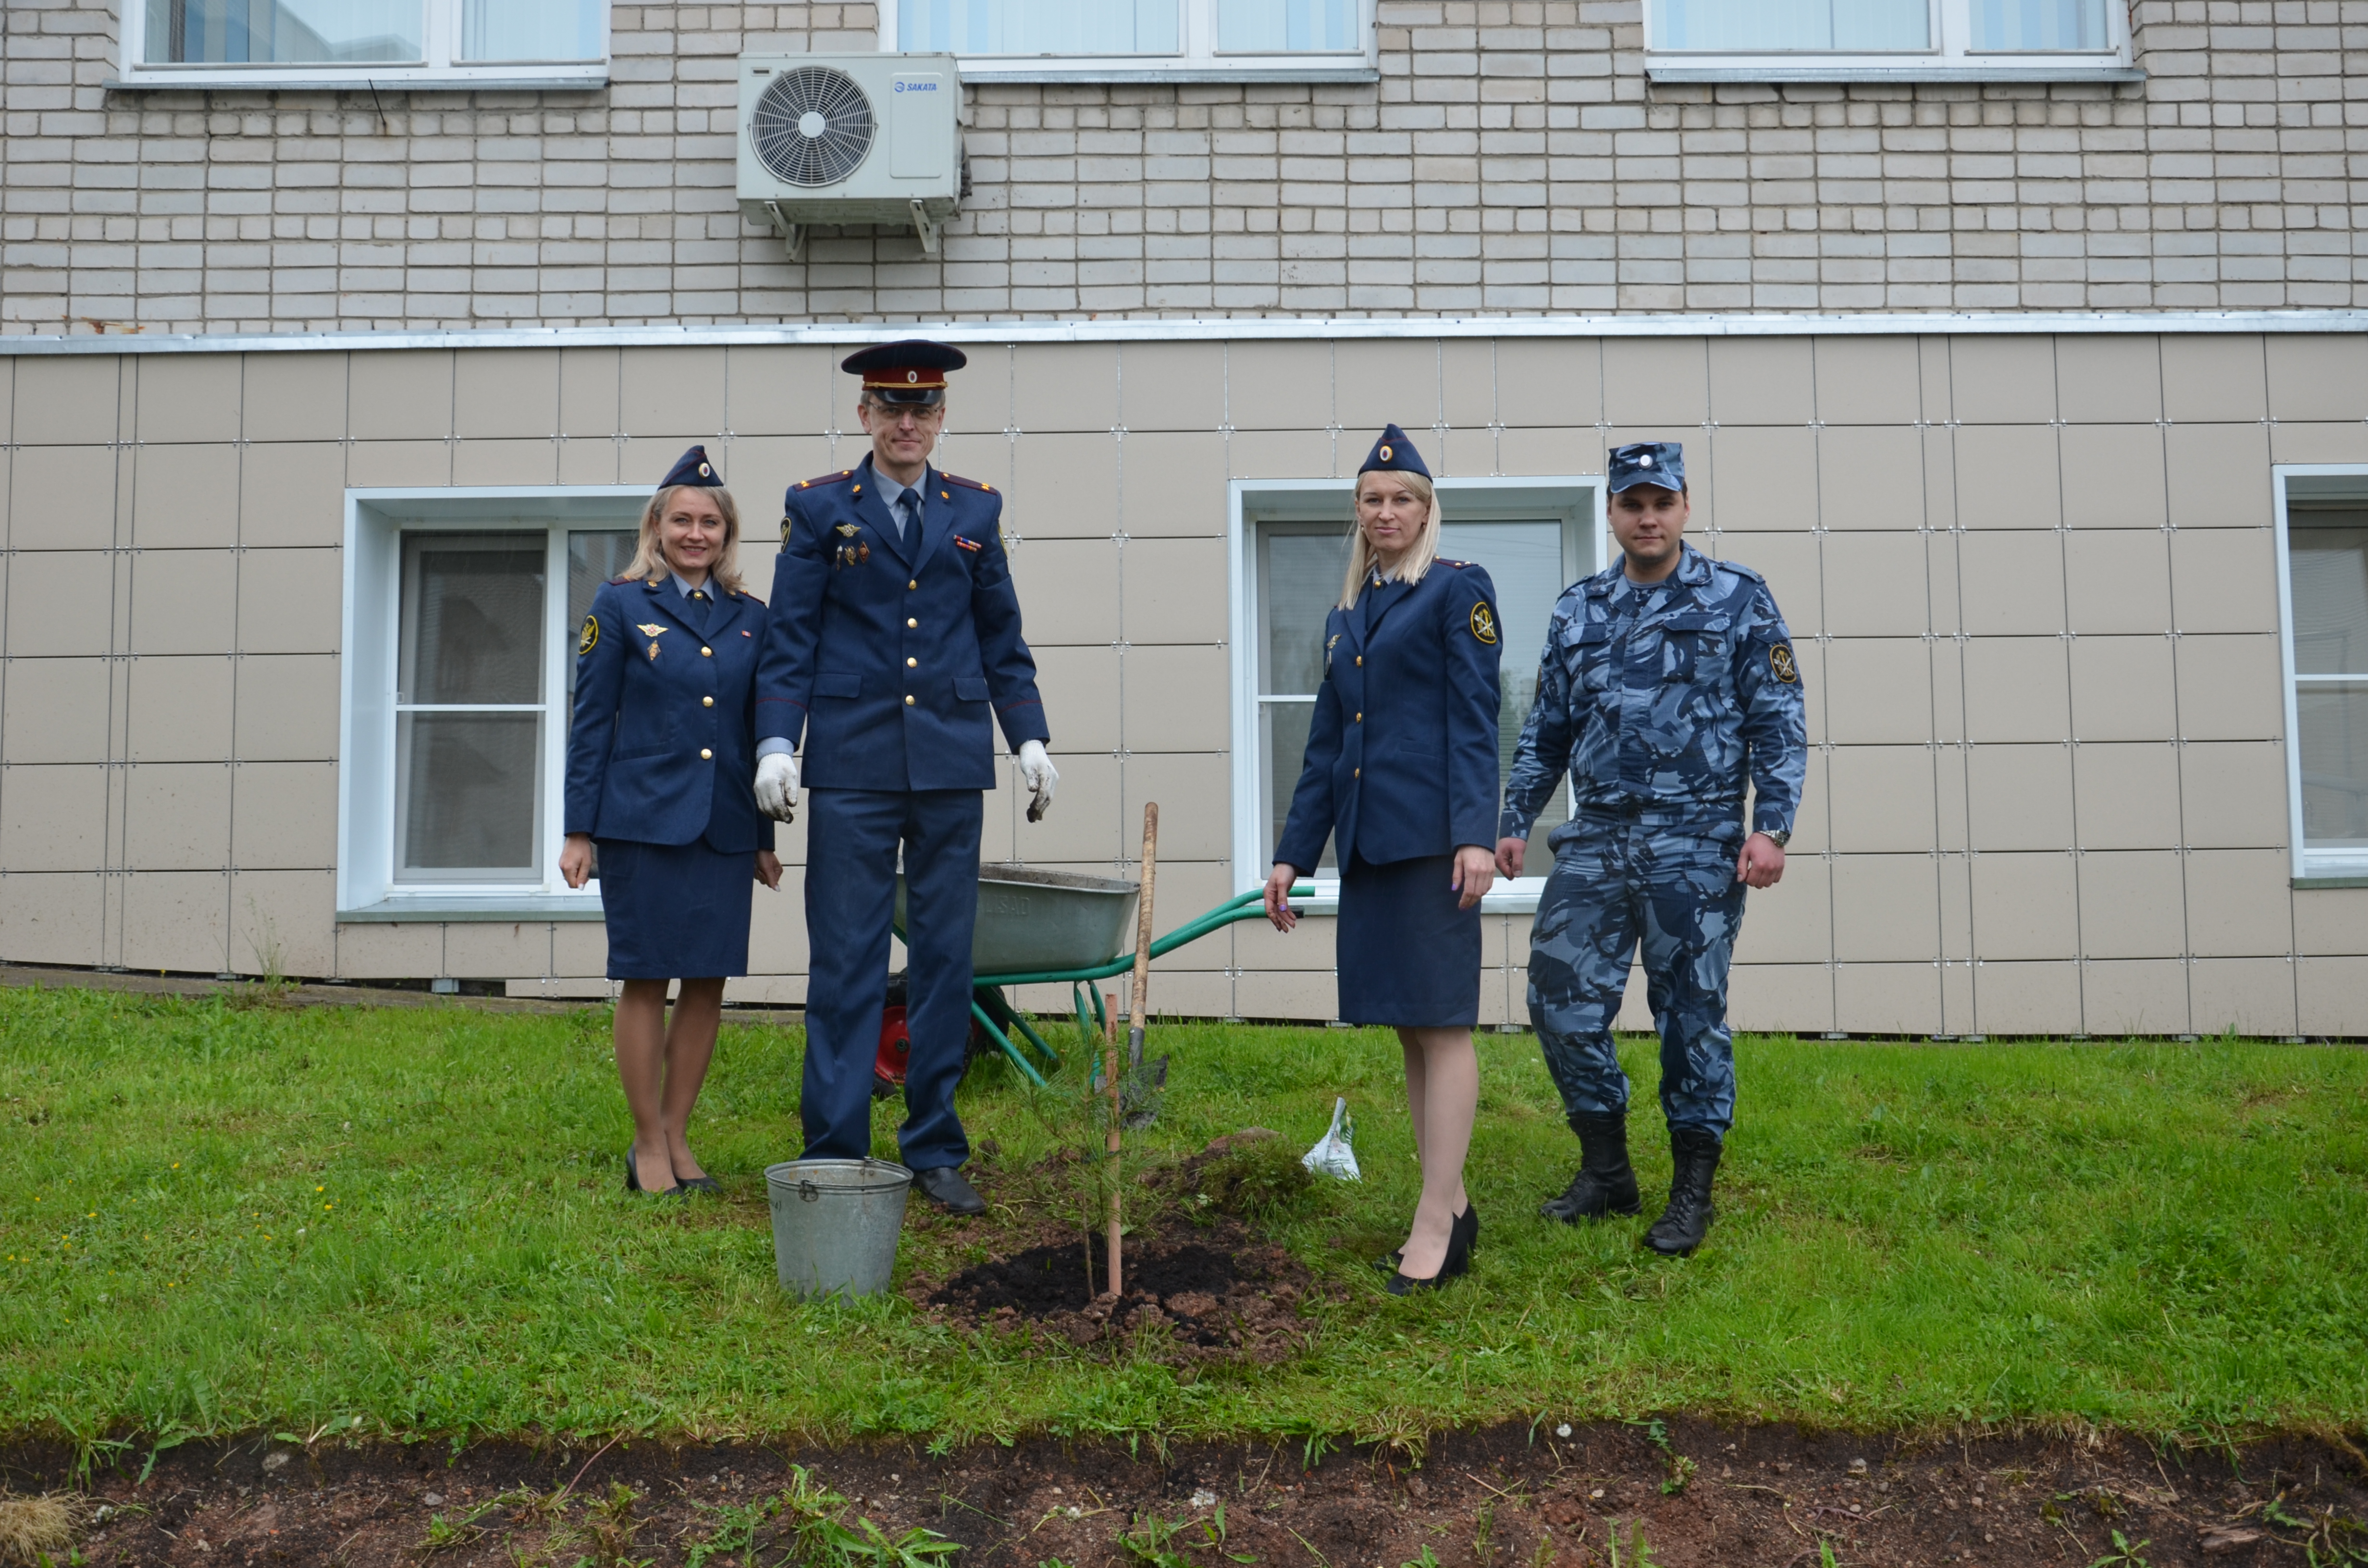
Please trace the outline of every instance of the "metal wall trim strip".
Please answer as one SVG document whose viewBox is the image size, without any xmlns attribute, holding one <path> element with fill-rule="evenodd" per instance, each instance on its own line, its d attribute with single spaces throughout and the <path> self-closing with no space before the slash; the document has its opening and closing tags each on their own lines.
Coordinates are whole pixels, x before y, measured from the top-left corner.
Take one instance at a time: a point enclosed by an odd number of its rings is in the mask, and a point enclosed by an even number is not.
<svg viewBox="0 0 2368 1568">
<path fill-rule="evenodd" d="M 498 348 L 733 347 L 863 344 L 898 336 L 927 336 L 948 342 L 1008 345 L 1330 339 L 1416 339 L 2002 335 L 2192 334 L 2368 334 L 2368 310 L 2229 312 L 1872 313 L 1831 315 L 1726 313 L 1585 316 L 1330 318 L 1326 317 L 839 323 L 785 325 L 631 326 L 288 334 L 0 335 L 0 358 L 85 354 L 245 353 Z"/>
</svg>

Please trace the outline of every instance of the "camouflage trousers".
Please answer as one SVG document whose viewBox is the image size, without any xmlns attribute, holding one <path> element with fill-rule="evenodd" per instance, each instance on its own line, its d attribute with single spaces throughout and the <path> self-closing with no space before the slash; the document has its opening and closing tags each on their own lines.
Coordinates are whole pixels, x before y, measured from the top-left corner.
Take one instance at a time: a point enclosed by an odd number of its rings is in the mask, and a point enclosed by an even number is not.
<svg viewBox="0 0 2368 1568">
<path fill-rule="evenodd" d="M 1631 1088 L 1616 1055 L 1611 1032 L 1639 948 L 1661 1042 L 1661 1101 L 1668 1126 L 1706 1128 L 1723 1138 L 1732 1123 L 1736 1086 L 1731 1035 L 1725 1021 L 1728 973 L 1747 888 L 1735 877 L 1739 834 L 1709 835 L 1663 826 L 1572 823 L 1555 831 L 1555 862 L 1536 913 L 1528 976 L 1528 1006 L 1548 1066 L 1569 1115 L 1626 1113 Z"/>
</svg>

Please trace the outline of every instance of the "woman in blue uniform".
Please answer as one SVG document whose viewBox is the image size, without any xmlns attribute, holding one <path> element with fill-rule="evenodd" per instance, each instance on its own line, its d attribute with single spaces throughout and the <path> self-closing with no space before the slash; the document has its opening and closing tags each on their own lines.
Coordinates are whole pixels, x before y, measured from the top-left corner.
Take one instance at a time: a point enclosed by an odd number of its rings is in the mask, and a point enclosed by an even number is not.
<svg viewBox="0 0 2368 1568">
<path fill-rule="evenodd" d="M 1422 1194 L 1403 1249 L 1376 1266 L 1392 1269 L 1392 1294 L 1436 1286 L 1467 1270 L 1479 1223 L 1461 1182 L 1476 1106 L 1477 1067 L 1472 1032 L 1477 1017 L 1481 944 L 1478 903 L 1494 881 L 1493 839 L 1498 799 L 1498 626 L 1491 581 L 1480 566 L 1439 558 L 1440 514 L 1428 469 L 1401 429 L 1389 425 L 1359 473 L 1356 522 L 1341 602 L 1326 618 L 1325 670 L 1301 774 L 1264 897 L 1267 915 L 1286 932 L 1297 920 L 1287 901 L 1292 882 L 1317 864 L 1328 834 L 1341 871 L 1337 957 L 1339 1016 L 1345 1022 L 1395 1026 L 1402 1043 L 1411 1119 L 1423 1176 Z"/>
<path fill-rule="evenodd" d="M 566 778 L 563 876 L 578 889 L 598 870 L 607 926 L 609 977 L 623 983 L 614 1019 L 615 1051 L 635 1131 L 624 1170 L 629 1190 L 677 1196 L 720 1190 L 688 1148 L 686 1127 L 717 1041 L 724 977 L 746 973 L 753 881 L 779 887 L 773 822 L 758 812 L 754 797 L 754 681 L 765 607 L 740 586 L 737 510 L 701 447 L 692 447 L 662 483 L 642 517 L 637 551 L 626 574 L 598 587 L 581 631 Z M 681 984 L 670 1027 L 665 1014 L 669 982 Z"/>
</svg>

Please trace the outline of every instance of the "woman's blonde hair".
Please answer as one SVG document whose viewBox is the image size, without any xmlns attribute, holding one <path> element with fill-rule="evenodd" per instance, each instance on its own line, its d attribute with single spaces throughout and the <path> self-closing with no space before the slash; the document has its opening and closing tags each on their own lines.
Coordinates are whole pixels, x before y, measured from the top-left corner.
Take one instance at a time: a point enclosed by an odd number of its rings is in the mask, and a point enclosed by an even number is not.
<svg viewBox="0 0 2368 1568">
<path fill-rule="evenodd" d="M 1437 556 L 1441 523 L 1441 511 L 1432 482 L 1427 476 L 1408 471 L 1375 470 L 1358 476 L 1359 494 L 1366 476 L 1400 483 L 1428 510 L 1425 524 L 1391 574 L 1397 580 L 1410 585 L 1419 583 Z M 1353 608 L 1361 591 L 1375 572 L 1375 555 L 1360 521 L 1353 515 L 1347 569 L 1339 608 Z"/>
<path fill-rule="evenodd" d="M 636 551 L 624 575 L 642 579 L 654 585 L 665 582 L 674 570 L 666 560 L 658 535 L 658 525 L 677 491 L 687 488 L 701 490 L 714 501 L 725 523 L 724 542 L 709 574 L 723 590 L 733 594 L 742 590 L 743 583 L 736 558 L 740 531 L 736 506 L 729 491 L 721 487 L 676 485 L 660 489 L 647 505 L 640 523 Z"/>
</svg>

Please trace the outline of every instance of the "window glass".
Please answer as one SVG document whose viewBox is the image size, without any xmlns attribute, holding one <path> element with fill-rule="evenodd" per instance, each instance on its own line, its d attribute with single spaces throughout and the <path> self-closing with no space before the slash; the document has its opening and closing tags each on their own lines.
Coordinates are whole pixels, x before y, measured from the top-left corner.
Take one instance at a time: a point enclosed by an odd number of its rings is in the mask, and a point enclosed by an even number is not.
<svg viewBox="0 0 2368 1568">
<path fill-rule="evenodd" d="M 1361 45 L 1357 34 L 1358 6 L 1355 0 L 1218 0 L 1217 48 L 1224 52 L 1289 52 L 1355 50 Z"/>
<path fill-rule="evenodd" d="M 547 534 L 540 531 L 407 532 L 402 538 L 396 706 L 396 877 L 412 881 L 528 881 L 539 876 L 545 597 Z"/>
<path fill-rule="evenodd" d="M 540 711 L 507 712 L 412 710 L 398 713 L 397 736 L 400 774 L 398 879 L 415 881 L 529 881 L 539 877 L 537 846 L 542 720 Z"/>
<path fill-rule="evenodd" d="M 2288 544 L 2304 840 L 2309 847 L 2368 848 L 2368 680 L 2344 678 L 2368 676 L 2368 507 L 2294 507 L 2289 511 Z"/>
<path fill-rule="evenodd" d="M 541 699 L 543 586 L 546 535 L 539 532 L 405 533 L 403 543 L 404 564 L 397 704 L 538 704 Z"/>
<path fill-rule="evenodd" d="M 2109 48 L 2104 0 L 1969 0 L 1971 47 L 1977 51 L 2095 51 Z"/>
<path fill-rule="evenodd" d="M 1281 524 L 1260 529 L 1260 736 L 1267 852 L 1279 841 L 1304 762 L 1315 692 L 1323 678 L 1323 630 L 1326 612 L 1338 599 L 1349 537 L 1346 526 Z M 1508 776 L 1537 689 L 1537 653 L 1543 644 L 1551 613 L 1565 584 L 1563 523 L 1553 521 L 1453 521 L 1442 524 L 1440 552 L 1446 558 L 1474 562 L 1487 569 L 1497 593 L 1500 627 L 1499 784 Z M 1537 818 L 1530 848 L 1533 857 L 1546 856 L 1545 835 L 1569 815 L 1567 789 L 1558 789 Z M 1337 871 L 1335 849 L 1327 841 L 1318 869 Z"/>
<path fill-rule="evenodd" d="M 1565 586 L 1562 525 L 1550 521 L 1491 522 L 1442 522 L 1440 553 L 1449 558 L 1474 561 L 1487 569 L 1496 592 L 1500 630 L 1499 784 L 1508 778 L 1521 732 L 1536 699 L 1540 658 L 1554 608 Z M 1567 787 L 1558 788 L 1537 816 L 1529 843 L 1530 864 L 1543 871 L 1550 853 L 1545 836 L 1569 816 Z"/>
<path fill-rule="evenodd" d="M 2368 675 L 2368 508 L 2295 508 L 2290 512 L 2289 540 L 2295 668 L 2302 675 Z"/>
<path fill-rule="evenodd" d="M 1736 51 L 1921 51 L 1931 48 L 1930 0 L 1656 0 L 1656 47 L 1668 50 Z"/>
<path fill-rule="evenodd" d="M 898 12 L 898 47 L 908 51 L 949 51 L 968 54 L 1044 54 L 1056 55 L 1175 54 L 1180 51 L 1180 0 L 905 0 Z"/>
<path fill-rule="evenodd" d="M 1347 562 L 1348 528 L 1342 524 L 1267 528 L 1261 531 L 1260 742 L 1267 765 L 1261 784 L 1267 805 L 1266 852 L 1278 844 L 1303 763 L 1314 710 L 1314 696 L 1323 680 L 1323 640 L 1326 613 L 1338 600 Z M 1317 869 L 1338 869 L 1332 845 L 1327 837 Z"/>
<path fill-rule="evenodd" d="M 575 682 L 574 636 L 587 617 L 595 593 L 603 583 L 622 574 L 633 556 L 638 535 L 637 529 L 571 531 L 568 536 L 568 597 L 565 624 L 569 629 L 571 655 L 566 662 L 569 708 L 572 714 Z"/>
<path fill-rule="evenodd" d="M 603 0 L 465 0 L 459 57 L 466 61 L 522 62 L 581 61 L 600 59 Z"/>
<path fill-rule="evenodd" d="M 144 53 L 148 62 L 220 64 L 416 62 L 424 60 L 424 0 L 148 0 Z"/>
</svg>

